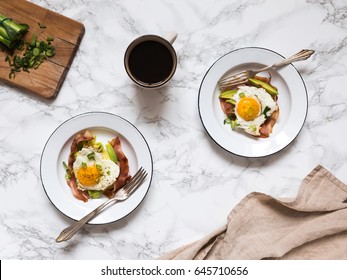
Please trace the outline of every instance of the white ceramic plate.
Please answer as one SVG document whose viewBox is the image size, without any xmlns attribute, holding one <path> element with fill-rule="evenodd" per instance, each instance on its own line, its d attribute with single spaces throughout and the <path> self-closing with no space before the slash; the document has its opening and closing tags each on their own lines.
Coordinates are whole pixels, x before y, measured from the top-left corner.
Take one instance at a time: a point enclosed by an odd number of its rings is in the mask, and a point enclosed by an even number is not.
<svg viewBox="0 0 347 280">
<path fill-rule="evenodd" d="M 308 103 L 306 87 L 300 74 L 292 64 L 270 72 L 272 77 L 272 84 L 278 88 L 279 94 L 278 102 L 280 110 L 279 118 L 274 127 L 272 134 L 267 138 L 257 138 L 237 130 L 232 130 L 230 125 L 224 125 L 223 123 L 225 116 L 221 109 L 218 96 L 220 92 L 216 82 L 226 73 L 230 71 L 235 73 L 247 69 L 255 69 L 276 63 L 285 58 L 274 51 L 262 48 L 249 47 L 235 50 L 223 56 L 214 63 L 207 72 L 200 86 L 198 102 L 200 117 L 207 132 L 216 143 L 226 150 L 234 154 L 245 157 L 261 157 L 273 154 L 281 150 L 291 143 L 299 133 L 302 128 L 306 118 Z"/>
<path fill-rule="evenodd" d="M 146 195 L 151 183 L 153 168 L 152 158 L 150 150 L 146 141 L 142 135 L 131 123 L 120 117 L 112 114 L 100 112 L 91 112 L 76 116 L 66 121 L 57 128 L 52 134 L 45 145 L 41 158 L 41 163 L 40 170 L 42 183 L 45 191 L 52 204 L 61 212 L 72 219 L 78 220 L 90 212 L 107 199 L 105 196 L 98 199 L 91 199 L 87 202 L 80 201 L 74 197 L 70 188 L 65 181 L 65 170 L 62 163 L 67 162 L 72 141 L 74 137 L 78 132 L 82 132 L 87 129 L 91 131 L 96 136 L 97 141 L 106 143 L 116 136 L 120 136 L 122 150 L 128 159 L 129 165 L 129 174 L 133 175 L 141 166 L 148 172 L 148 176 L 138 190 L 129 198 L 125 201 L 114 205 L 105 210 L 88 223 L 91 224 L 104 224 L 116 221 L 124 217 L 130 213 L 139 205 Z"/>
</svg>

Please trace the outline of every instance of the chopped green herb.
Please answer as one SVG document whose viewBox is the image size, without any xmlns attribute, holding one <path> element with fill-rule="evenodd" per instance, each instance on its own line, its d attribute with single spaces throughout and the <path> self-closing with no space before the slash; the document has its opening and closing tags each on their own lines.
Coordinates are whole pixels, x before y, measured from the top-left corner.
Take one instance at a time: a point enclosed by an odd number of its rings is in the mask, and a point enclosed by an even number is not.
<svg viewBox="0 0 347 280">
<path fill-rule="evenodd" d="M 227 118 L 224 120 L 224 124 L 229 124 L 233 130 L 238 126 L 238 123 L 236 119 L 235 120 L 233 119 Z"/>
<path fill-rule="evenodd" d="M 6 62 L 8 62 L 11 69 L 9 76 L 10 79 L 15 78 L 15 74 L 22 71 L 29 72 L 29 69 L 32 68 L 37 69 L 41 64 L 45 60 L 49 57 L 55 56 L 55 47 L 51 43 L 52 38 L 48 37 L 49 41 L 46 42 L 37 40 L 37 35 L 33 33 L 31 42 L 25 42 L 25 51 L 22 56 L 17 55 L 13 55 L 12 60 L 8 55 L 5 59 Z"/>
<path fill-rule="evenodd" d="M 227 118 L 225 119 L 224 120 L 224 124 L 230 124 L 231 123 L 231 119 Z"/>
<path fill-rule="evenodd" d="M 95 160 L 95 152 L 92 152 L 88 154 L 87 157 L 89 160 Z"/>
<path fill-rule="evenodd" d="M 68 166 L 64 161 L 63 163 L 64 169 L 67 170 L 68 170 Z"/>
<path fill-rule="evenodd" d="M 86 143 L 86 141 L 82 141 L 78 142 L 76 147 L 78 151 L 82 150 L 82 149 Z"/>
<path fill-rule="evenodd" d="M 40 49 L 38 48 L 34 48 L 33 50 L 33 54 L 34 56 L 38 56 L 40 53 Z"/>
<path fill-rule="evenodd" d="M 263 114 L 265 115 L 265 119 L 266 118 L 270 117 L 266 114 L 272 109 L 270 107 L 266 106 L 263 111 Z"/>
<path fill-rule="evenodd" d="M 65 178 L 66 180 L 70 180 L 71 178 L 71 173 L 68 166 L 65 162 L 63 162 L 63 166 L 65 170 L 66 174 L 65 172 Z"/>
<path fill-rule="evenodd" d="M 103 144 L 100 142 L 96 142 L 95 144 L 94 142 L 93 148 L 96 149 L 97 152 L 102 152 L 104 147 L 103 148 Z"/>
<path fill-rule="evenodd" d="M 237 120 L 232 120 L 230 124 L 232 129 L 234 130 L 238 125 L 238 124 Z"/>
<path fill-rule="evenodd" d="M 84 162 L 82 162 L 82 168 L 86 168 L 87 166 L 88 165 Z"/>
<path fill-rule="evenodd" d="M 37 42 L 37 35 L 36 34 L 32 34 L 32 40 L 30 46 L 35 47 Z"/>
</svg>

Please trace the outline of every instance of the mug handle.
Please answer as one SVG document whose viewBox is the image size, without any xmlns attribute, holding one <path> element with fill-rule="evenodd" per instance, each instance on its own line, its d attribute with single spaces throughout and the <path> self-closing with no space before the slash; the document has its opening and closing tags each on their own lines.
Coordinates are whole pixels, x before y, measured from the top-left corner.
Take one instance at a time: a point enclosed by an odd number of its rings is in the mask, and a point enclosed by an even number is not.
<svg viewBox="0 0 347 280">
<path fill-rule="evenodd" d="M 173 44 L 176 39 L 178 35 L 177 32 L 171 31 L 173 32 L 168 33 L 164 38 L 169 42 L 171 43 L 169 44 Z"/>
</svg>

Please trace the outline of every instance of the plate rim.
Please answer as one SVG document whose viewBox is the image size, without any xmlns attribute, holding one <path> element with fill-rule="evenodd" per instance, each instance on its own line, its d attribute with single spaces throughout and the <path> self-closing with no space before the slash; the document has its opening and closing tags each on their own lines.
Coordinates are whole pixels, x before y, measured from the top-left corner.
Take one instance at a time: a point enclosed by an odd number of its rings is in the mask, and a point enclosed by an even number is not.
<svg viewBox="0 0 347 280">
<path fill-rule="evenodd" d="M 250 155 L 246 155 L 229 150 L 217 141 L 211 134 L 208 130 L 203 120 L 201 109 L 201 90 L 205 80 L 207 76 L 210 72 L 213 67 L 221 60 L 225 57 L 237 51 L 252 49 L 262 51 L 266 51 L 277 55 L 284 59 L 286 58 L 277 52 L 265 47 L 241 47 L 228 52 L 223 55 L 214 61 L 208 69 L 204 75 L 201 82 L 199 87 L 198 102 L 198 108 L 200 120 L 206 132 L 213 141 L 215 143 L 224 150 L 233 155 L 239 156 L 240 157 L 252 159 L 253 158 L 263 158 L 271 156 L 280 152 L 287 148 L 298 136 L 303 128 L 307 118 L 308 110 L 308 97 L 307 88 L 302 76 L 296 67 L 292 63 L 287 66 L 291 66 L 297 73 L 302 83 L 303 87 L 305 91 L 306 101 L 305 114 L 301 126 L 298 130 L 295 136 L 286 145 L 279 149 L 267 154 L 261 155 L 256 155 L 252 156 Z"/>
<path fill-rule="evenodd" d="M 130 211 L 125 215 L 121 217 L 109 222 L 87 223 L 89 225 L 98 225 L 98 226 L 111 224 L 119 221 L 125 218 L 135 211 L 142 203 L 146 197 L 151 187 L 153 176 L 153 157 L 152 152 L 147 141 L 141 132 L 131 122 L 124 118 L 118 115 L 109 112 L 97 111 L 90 111 L 75 115 L 69 118 L 64 121 L 54 129 L 48 138 L 43 148 L 40 158 L 40 179 L 42 187 L 47 197 L 52 205 L 62 214 L 66 217 L 74 221 L 78 221 L 67 214 L 60 210 L 58 206 L 53 202 L 51 198 L 48 194 L 44 183 L 42 177 L 42 162 L 45 150 L 48 144 L 56 132 L 64 125 L 68 122 L 86 115 L 106 115 L 118 118 L 125 122 L 133 128 L 141 137 L 146 145 L 147 146 L 150 158 L 151 174 L 146 178 L 149 178 L 148 187 L 144 195 L 137 205 Z"/>
</svg>

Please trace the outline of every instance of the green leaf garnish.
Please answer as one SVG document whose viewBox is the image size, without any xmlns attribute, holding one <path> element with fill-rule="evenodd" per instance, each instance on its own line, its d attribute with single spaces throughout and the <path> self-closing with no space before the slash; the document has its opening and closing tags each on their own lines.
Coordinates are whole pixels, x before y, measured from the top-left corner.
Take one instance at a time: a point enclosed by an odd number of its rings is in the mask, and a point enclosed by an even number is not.
<svg viewBox="0 0 347 280">
<path fill-rule="evenodd" d="M 95 160 L 95 152 L 92 152 L 88 154 L 87 157 L 89 160 Z"/>
<path fill-rule="evenodd" d="M 272 109 L 270 107 L 266 106 L 263 111 L 263 113 L 267 119 L 269 116 L 267 115 L 267 111 L 268 112 Z"/>
</svg>

